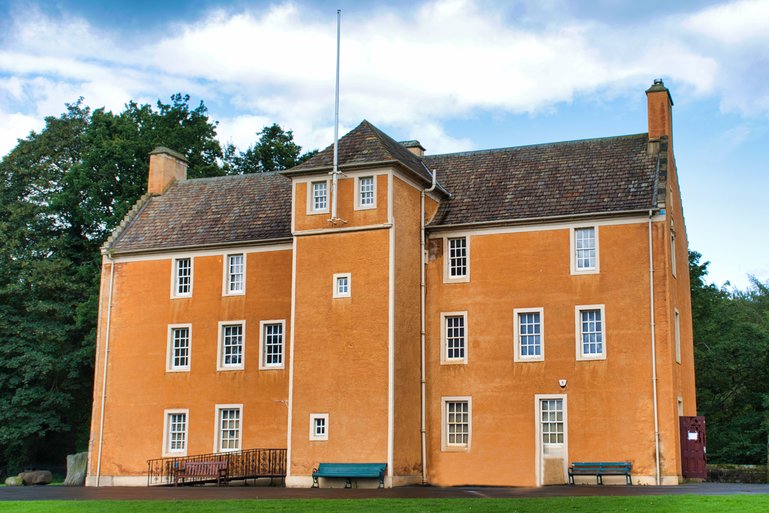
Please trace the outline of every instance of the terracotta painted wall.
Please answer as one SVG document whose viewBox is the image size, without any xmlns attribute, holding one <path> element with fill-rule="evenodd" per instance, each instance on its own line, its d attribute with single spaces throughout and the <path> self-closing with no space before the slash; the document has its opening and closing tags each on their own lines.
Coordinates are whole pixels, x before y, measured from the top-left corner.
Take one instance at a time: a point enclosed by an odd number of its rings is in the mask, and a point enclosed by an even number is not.
<svg viewBox="0 0 769 513">
<path fill-rule="evenodd" d="M 387 458 L 388 314 L 388 295 L 389 229 L 298 237 L 296 241 L 296 330 L 294 336 L 294 368 L 290 476 L 309 476 L 320 461 L 385 462 Z M 328 441 L 309 441 L 310 413 L 329 413 Z M 351 298 L 332 298 L 333 273 L 351 273 Z"/>
<path fill-rule="evenodd" d="M 414 476 L 421 480 L 420 381 L 420 310 L 421 306 L 420 281 L 420 192 L 399 178 L 394 177 L 395 259 L 395 417 L 393 472 L 395 476 Z"/>
<path fill-rule="evenodd" d="M 428 356 L 429 470 L 431 483 L 442 485 L 478 484 L 535 485 L 535 394 L 567 394 L 569 461 L 633 461 L 635 475 L 654 475 L 654 454 L 648 278 L 648 227 L 643 223 L 599 227 L 600 274 L 572 276 L 569 271 L 570 237 L 568 229 L 475 236 L 470 237 L 470 282 L 443 284 L 442 240 L 431 241 L 431 261 L 428 267 Z M 472 440 L 469 452 L 441 452 L 441 396 L 472 396 Z M 513 362 L 513 308 L 544 307 L 544 362 L 518 363 Z M 604 304 L 607 360 L 576 361 L 575 305 Z M 468 363 L 464 365 L 440 365 L 440 312 L 468 311 Z M 662 276 L 656 290 L 658 318 L 667 309 Z M 671 441 L 676 438 L 668 425 L 661 425 L 663 439 Z M 657 325 L 658 338 L 663 338 L 668 328 L 664 318 Z M 666 451 L 667 466 L 676 469 L 675 452 Z M 655 240 L 664 239 L 662 223 L 655 223 Z M 569 380 L 564 392 L 557 383 L 560 378 Z M 667 351 L 664 341 L 657 353 Z"/>
<path fill-rule="evenodd" d="M 331 210 L 332 187 L 329 179 L 328 186 L 328 213 L 314 214 L 308 214 L 307 208 L 307 193 L 309 185 L 315 178 L 300 182 L 294 181 L 294 216 L 295 230 L 312 230 L 334 228 L 350 228 L 358 226 L 377 224 L 383 224 L 388 222 L 388 185 L 387 170 L 378 169 L 364 172 L 347 173 L 347 177 L 338 179 L 338 193 L 337 216 L 347 221 L 333 226 L 328 222 Z M 355 209 L 355 176 L 376 176 L 376 209 Z M 324 174 L 316 178 L 320 180 L 326 179 L 328 175 Z"/>
<path fill-rule="evenodd" d="M 114 288 L 103 451 L 101 472 L 103 476 L 146 474 L 146 459 L 161 457 L 164 415 L 164 409 L 189 408 L 188 454 L 212 452 L 214 448 L 215 404 L 242 403 L 242 447 L 286 447 L 288 365 L 282 370 L 259 370 L 259 320 L 286 319 L 285 345 L 290 329 L 291 250 L 266 252 L 247 253 L 246 296 L 222 297 L 223 256 L 194 257 L 193 294 L 190 299 L 170 299 L 172 259 L 117 263 Z M 245 370 L 217 371 L 218 321 L 245 320 Z M 191 370 L 187 372 L 166 372 L 168 324 L 192 323 Z M 101 360 L 96 369 L 95 397 L 92 429 L 91 476 L 96 472 L 95 456 L 101 400 Z M 101 348 L 104 343 L 107 286 L 103 290 Z M 109 266 L 105 265 L 103 281 L 109 279 Z"/>
</svg>

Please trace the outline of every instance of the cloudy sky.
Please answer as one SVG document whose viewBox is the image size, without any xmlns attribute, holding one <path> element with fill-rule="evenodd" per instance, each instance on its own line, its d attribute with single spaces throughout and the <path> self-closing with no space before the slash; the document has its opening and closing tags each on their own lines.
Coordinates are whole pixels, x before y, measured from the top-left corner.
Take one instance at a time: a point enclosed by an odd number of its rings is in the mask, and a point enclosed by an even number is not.
<svg viewBox="0 0 769 513">
<path fill-rule="evenodd" d="M 487 148 L 646 132 L 645 90 L 655 77 L 662 77 L 674 96 L 674 147 L 682 186 L 690 246 L 711 261 L 711 280 L 746 287 L 749 273 L 766 282 L 769 276 L 769 0 L 714 1 L 556 0 L 486 1 L 482 0 L 340 1 L 90 0 L 26 1 L 0 0 L 0 155 L 6 154 L 20 138 L 42 127 L 44 116 L 61 114 L 65 104 L 83 96 L 87 105 L 120 111 L 129 99 L 150 103 L 179 91 L 204 101 L 219 124 L 219 137 L 245 149 L 264 125 L 274 122 L 294 131 L 295 139 L 306 149 L 324 147 L 332 141 L 336 8 L 343 10 L 341 132 L 345 132 L 366 118 L 397 139 L 419 139 L 430 153 Z"/>
</svg>

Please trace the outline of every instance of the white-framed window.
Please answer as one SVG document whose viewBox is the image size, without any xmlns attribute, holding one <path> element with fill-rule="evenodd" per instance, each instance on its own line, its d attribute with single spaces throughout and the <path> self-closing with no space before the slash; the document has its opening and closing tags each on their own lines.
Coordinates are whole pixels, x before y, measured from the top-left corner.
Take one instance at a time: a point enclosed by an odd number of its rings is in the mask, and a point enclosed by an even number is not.
<svg viewBox="0 0 769 513">
<path fill-rule="evenodd" d="M 675 354 L 676 362 L 680 364 L 682 359 L 681 358 L 681 345 L 680 322 L 680 314 L 677 308 L 674 311 L 674 325 L 675 347 Z"/>
<path fill-rule="evenodd" d="M 316 181 L 310 182 L 308 189 L 308 197 L 309 213 L 324 213 L 328 212 L 328 180 L 322 180 L 320 181 Z"/>
<path fill-rule="evenodd" d="M 677 266 L 676 243 L 676 232 L 673 220 L 671 218 L 670 229 L 670 236 L 671 258 L 671 264 L 672 276 L 675 277 L 677 276 Z"/>
<path fill-rule="evenodd" d="M 376 176 L 364 176 L 356 178 L 357 185 L 356 190 L 357 199 L 356 206 L 357 209 L 368 209 L 376 207 Z"/>
<path fill-rule="evenodd" d="M 469 242 L 468 237 L 450 237 L 445 239 L 444 253 L 446 262 L 445 277 L 444 282 L 465 282 L 469 280 Z"/>
<path fill-rule="evenodd" d="M 187 409 L 165 409 L 164 414 L 163 456 L 185 456 L 187 453 L 188 423 L 189 413 Z"/>
<path fill-rule="evenodd" d="M 242 430 L 242 404 L 227 404 L 225 405 L 215 405 L 216 412 L 215 443 L 214 452 L 229 452 L 241 450 Z"/>
<path fill-rule="evenodd" d="M 543 446 L 562 446 L 565 442 L 565 432 L 564 428 L 565 422 L 565 417 L 564 400 L 561 398 L 550 398 L 546 399 L 540 399 L 540 428 Z"/>
<path fill-rule="evenodd" d="M 311 413 L 309 417 L 310 418 L 309 427 L 310 427 L 309 434 L 309 441 L 324 441 L 328 440 L 329 422 L 329 415 L 326 413 Z"/>
<path fill-rule="evenodd" d="M 606 338 L 604 305 L 584 305 L 575 307 L 575 326 L 577 347 L 576 352 L 578 360 L 593 360 L 606 358 Z"/>
<path fill-rule="evenodd" d="M 466 451 L 470 449 L 472 430 L 472 401 L 471 397 L 442 397 L 442 451 Z"/>
<path fill-rule="evenodd" d="M 183 297 L 190 297 L 192 294 L 193 276 L 193 259 L 190 257 L 184 257 L 182 258 L 173 258 L 173 265 L 172 297 L 182 298 Z"/>
<path fill-rule="evenodd" d="M 192 328 L 191 324 L 173 324 L 168 326 L 167 364 L 166 370 L 172 372 L 189 371 L 191 364 L 191 341 Z"/>
<path fill-rule="evenodd" d="M 226 255 L 224 260 L 225 268 L 225 272 L 224 295 L 240 295 L 245 293 L 246 258 L 245 254 L 239 253 L 237 254 L 230 254 Z"/>
<path fill-rule="evenodd" d="M 351 297 L 351 273 L 337 273 L 333 275 L 333 298 L 338 298 Z"/>
<path fill-rule="evenodd" d="M 285 320 L 266 320 L 260 322 L 260 369 L 284 369 L 284 350 Z"/>
<path fill-rule="evenodd" d="M 514 324 L 515 342 L 514 361 L 518 362 L 535 361 L 544 361 L 544 313 L 543 308 L 514 309 Z"/>
<path fill-rule="evenodd" d="M 587 274 L 599 272 L 599 259 L 598 226 L 588 226 L 586 227 L 577 227 L 571 228 L 571 274 Z"/>
<path fill-rule="evenodd" d="M 467 363 L 468 354 L 467 321 L 467 312 L 447 312 L 441 314 L 441 364 L 462 364 Z"/>
<path fill-rule="evenodd" d="M 245 341 L 245 321 L 223 321 L 219 323 L 219 333 L 217 370 L 240 370 L 244 368 Z"/>
</svg>

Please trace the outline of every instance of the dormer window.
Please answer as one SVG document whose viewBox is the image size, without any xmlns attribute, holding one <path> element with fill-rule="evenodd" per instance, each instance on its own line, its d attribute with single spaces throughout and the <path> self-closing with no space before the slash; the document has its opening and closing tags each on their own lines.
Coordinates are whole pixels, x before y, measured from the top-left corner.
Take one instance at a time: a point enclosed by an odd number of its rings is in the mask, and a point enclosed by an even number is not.
<svg viewBox="0 0 769 513">
<path fill-rule="evenodd" d="M 328 187 L 326 181 L 321 181 L 317 182 L 312 182 L 311 187 L 311 191 L 312 211 L 318 213 L 327 211 L 328 207 Z"/>
</svg>

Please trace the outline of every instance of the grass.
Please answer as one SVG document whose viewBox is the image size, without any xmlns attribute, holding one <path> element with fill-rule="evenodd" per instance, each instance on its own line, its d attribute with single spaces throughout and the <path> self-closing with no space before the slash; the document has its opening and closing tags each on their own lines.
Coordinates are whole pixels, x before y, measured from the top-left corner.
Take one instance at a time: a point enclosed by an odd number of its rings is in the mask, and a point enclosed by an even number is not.
<svg viewBox="0 0 769 513">
<path fill-rule="evenodd" d="M 280 513 L 304 512 L 321 513 L 365 513 L 369 512 L 416 513 L 499 513 L 604 513 L 765 513 L 769 508 L 769 498 L 765 495 L 698 496 L 692 495 L 676 496 L 532 498 L 508 499 L 377 499 L 345 500 L 232 500 L 210 501 L 206 500 L 160 501 L 26 501 L 0 502 L 0 512 L 5 513 L 209 513 L 251 512 Z"/>
</svg>

